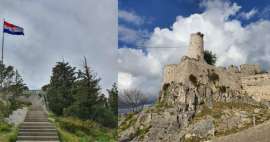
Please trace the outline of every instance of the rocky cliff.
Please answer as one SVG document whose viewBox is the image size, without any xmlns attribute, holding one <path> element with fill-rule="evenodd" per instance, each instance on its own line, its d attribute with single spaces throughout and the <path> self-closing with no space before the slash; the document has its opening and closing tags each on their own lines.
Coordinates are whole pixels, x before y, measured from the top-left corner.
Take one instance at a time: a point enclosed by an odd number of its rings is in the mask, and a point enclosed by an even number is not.
<svg viewBox="0 0 270 142">
<path fill-rule="evenodd" d="M 154 106 L 139 113 L 135 114 L 130 114 L 123 118 L 119 122 L 119 129 L 118 133 L 119 137 L 119 141 L 124 142 L 130 141 L 163 142 L 202 141 L 229 134 L 239 131 L 270 119 L 270 113 L 268 107 L 259 102 L 258 102 L 241 90 L 242 88 L 240 81 L 240 78 L 233 73 L 225 71 L 219 68 L 202 63 L 187 57 L 184 57 L 178 67 L 181 72 L 177 77 L 177 82 L 165 82 L 162 86 L 158 100 Z"/>
</svg>

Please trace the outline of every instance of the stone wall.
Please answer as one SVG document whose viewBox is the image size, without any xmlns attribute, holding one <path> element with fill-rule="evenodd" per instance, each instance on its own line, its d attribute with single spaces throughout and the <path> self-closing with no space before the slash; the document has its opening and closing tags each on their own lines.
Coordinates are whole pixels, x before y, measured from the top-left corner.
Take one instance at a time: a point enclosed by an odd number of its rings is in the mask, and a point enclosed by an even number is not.
<svg viewBox="0 0 270 142">
<path fill-rule="evenodd" d="M 240 72 L 245 75 L 253 75 L 257 74 L 261 72 L 260 65 L 256 64 L 243 64 L 241 65 L 240 66 Z"/>
<path fill-rule="evenodd" d="M 175 80 L 177 72 L 176 74 L 176 72 L 177 64 L 171 64 L 169 65 L 165 65 L 163 72 L 163 84 L 168 83 L 169 83 Z"/>
<path fill-rule="evenodd" d="M 263 82 L 268 81 L 270 81 L 270 74 L 256 74 L 258 75 L 254 75 L 243 77 L 241 77 L 241 82 L 243 86 L 252 86 L 261 85 L 259 84 L 263 85 Z"/>
<path fill-rule="evenodd" d="M 238 67 L 234 65 L 230 65 L 229 67 L 228 65 L 227 71 L 231 73 L 239 73 L 239 68 Z"/>
</svg>

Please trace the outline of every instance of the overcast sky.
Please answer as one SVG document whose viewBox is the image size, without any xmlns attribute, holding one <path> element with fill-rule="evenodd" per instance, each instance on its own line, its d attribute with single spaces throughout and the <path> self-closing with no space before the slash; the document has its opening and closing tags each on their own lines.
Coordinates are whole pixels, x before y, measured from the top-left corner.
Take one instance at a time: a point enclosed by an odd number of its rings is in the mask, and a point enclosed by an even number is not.
<svg viewBox="0 0 270 142">
<path fill-rule="evenodd" d="M 246 63 L 259 63 L 264 69 L 268 70 L 270 65 L 270 49 L 269 45 L 270 37 L 270 3 L 267 1 L 254 2 L 237 0 L 237 2 L 228 0 L 170 0 L 159 0 L 155 1 L 153 0 L 136 2 L 121 0 L 119 2 L 119 50 L 118 63 L 120 67 L 118 76 L 118 80 L 120 89 L 124 89 L 137 88 L 151 95 L 157 96 L 160 89 L 160 85 L 162 80 L 162 72 L 165 64 L 172 64 L 179 63 L 181 58 L 186 52 L 189 42 L 190 34 L 199 31 L 204 34 L 205 45 L 205 49 L 213 51 L 217 56 L 217 66 L 227 66 L 231 64 L 238 65 Z M 137 49 L 142 46 L 161 47 L 165 48 L 150 48 L 146 50 Z M 175 48 L 167 48 L 168 47 L 177 47 Z"/>
<path fill-rule="evenodd" d="M 110 88 L 113 82 L 117 81 L 117 69 L 116 65 L 117 47 L 117 0 L 29 0 L 0 0 L 0 18 L 5 18 L 5 20 L 24 28 L 25 36 L 18 36 L 5 34 L 5 57 L 4 62 L 9 65 L 13 65 L 19 70 L 28 86 L 32 89 L 37 89 L 48 83 L 50 78 L 52 67 L 59 61 L 65 60 L 75 67 L 82 67 L 83 56 L 86 56 L 90 67 L 97 73 L 98 77 L 101 77 L 101 85 L 103 89 Z M 1 25 L 3 21 L 1 20 Z"/>
</svg>

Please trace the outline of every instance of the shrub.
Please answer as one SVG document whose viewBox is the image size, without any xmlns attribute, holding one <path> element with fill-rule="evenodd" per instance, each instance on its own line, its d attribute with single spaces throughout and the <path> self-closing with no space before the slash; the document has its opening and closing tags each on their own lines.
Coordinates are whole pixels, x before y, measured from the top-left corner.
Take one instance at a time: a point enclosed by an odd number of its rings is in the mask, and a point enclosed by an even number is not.
<svg viewBox="0 0 270 142">
<path fill-rule="evenodd" d="M 198 84 L 197 77 L 192 74 L 189 76 L 189 80 L 191 81 L 194 86 L 198 86 L 196 85 Z"/>
<path fill-rule="evenodd" d="M 162 88 L 164 89 L 162 90 L 167 90 L 169 88 L 170 84 L 169 83 L 165 83 Z"/>
<path fill-rule="evenodd" d="M 0 132 L 7 132 L 11 131 L 12 126 L 5 122 L 1 121 L 0 122 Z"/>
<path fill-rule="evenodd" d="M 63 118 L 58 118 L 55 120 L 59 123 L 60 127 L 61 127 L 67 130 L 68 131 L 75 133 L 76 131 L 74 130 L 78 129 L 84 132 L 88 133 L 93 129 L 97 127 L 99 127 L 97 123 L 93 121 L 89 120 L 87 120 L 83 121 L 77 118 L 70 117 L 67 117 Z"/>
<path fill-rule="evenodd" d="M 207 63 L 211 65 L 215 65 L 217 59 L 216 54 L 212 53 L 211 51 L 205 50 L 204 53 L 204 59 Z"/>
<path fill-rule="evenodd" d="M 224 86 L 219 86 L 219 89 L 221 93 L 225 93 L 226 91 L 226 87 Z"/>
<path fill-rule="evenodd" d="M 66 118 L 60 117 L 56 117 L 56 120 L 57 126 L 60 126 L 60 128 L 58 128 L 59 133 L 60 131 L 60 136 L 61 140 L 64 140 L 68 142 L 70 141 L 72 142 L 76 140 L 81 141 L 101 141 L 103 140 L 112 141 L 116 138 L 116 134 L 115 137 L 111 130 L 103 127 L 94 121 L 90 120 L 82 120 L 78 118 L 70 117 L 64 117 Z"/>
<path fill-rule="evenodd" d="M 219 75 L 214 72 L 210 73 L 208 75 L 209 80 L 214 82 L 219 80 Z"/>
</svg>

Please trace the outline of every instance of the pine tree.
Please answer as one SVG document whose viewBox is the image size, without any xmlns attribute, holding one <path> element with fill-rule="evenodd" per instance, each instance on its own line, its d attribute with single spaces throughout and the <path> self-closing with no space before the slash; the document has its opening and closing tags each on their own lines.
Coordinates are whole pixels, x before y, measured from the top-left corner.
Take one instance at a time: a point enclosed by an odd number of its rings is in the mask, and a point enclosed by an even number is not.
<svg viewBox="0 0 270 142">
<path fill-rule="evenodd" d="M 54 112 L 57 115 L 62 115 L 65 108 L 66 108 L 71 105 L 73 101 L 72 92 L 73 85 L 76 78 L 75 75 L 75 67 L 71 67 L 68 62 L 63 62 L 65 61 L 61 62 L 57 62 L 56 66 L 53 69 L 53 71 L 50 82 L 47 92 L 48 102 L 49 107 L 53 113 Z"/>
<path fill-rule="evenodd" d="M 95 120 L 96 117 L 98 113 L 97 111 L 97 107 L 101 104 L 99 100 L 99 93 L 101 88 L 100 87 L 98 83 L 99 83 L 100 79 L 98 78 L 93 74 L 88 66 L 86 58 L 84 58 L 84 67 L 83 71 L 81 70 L 78 71 L 78 76 L 77 80 L 74 85 L 74 92 L 73 98 L 74 96 L 75 101 L 65 112 L 66 115 L 70 115 L 78 117 L 82 119 L 91 119 Z"/>
<path fill-rule="evenodd" d="M 14 80 L 12 84 L 9 88 L 10 91 L 14 92 L 15 97 L 16 96 L 22 94 L 24 90 L 28 90 L 28 87 L 24 84 L 22 76 L 19 74 L 18 70 L 16 70 L 14 76 Z"/>
<path fill-rule="evenodd" d="M 108 101 L 108 105 L 110 109 L 114 114 L 115 115 L 119 114 L 118 113 L 118 89 L 116 84 L 115 82 L 110 90 L 108 88 L 107 91 L 109 95 Z"/>
</svg>

